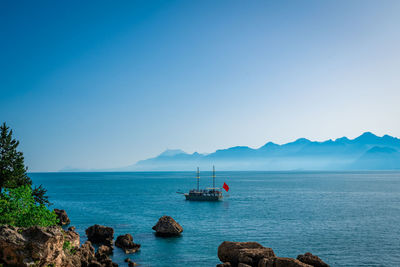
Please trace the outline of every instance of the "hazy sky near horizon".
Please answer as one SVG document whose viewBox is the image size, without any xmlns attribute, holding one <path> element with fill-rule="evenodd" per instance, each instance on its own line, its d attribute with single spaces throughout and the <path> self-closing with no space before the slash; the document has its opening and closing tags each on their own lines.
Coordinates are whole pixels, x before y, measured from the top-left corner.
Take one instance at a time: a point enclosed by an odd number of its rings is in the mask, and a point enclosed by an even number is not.
<svg viewBox="0 0 400 267">
<path fill-rule="evenodd" d="M 0 122 L 6 121 L 12 127 L 25 155 L 27 164 L 32 171 L 56 171 L 65 167 L 84 168 L 109 168 L 129 165 L 139 160 L 154 156 L 166 149 L 178 148 L 190 152 L 212 152 L 217 149 L 240 145 L 259 147 L 269 141 L 284 143 L 303 137 L 313 140 L 323 140 L 345 136 L 353 138 L 366 131 L 371 131 L 378 135 L 388 134 L 400 137 L 400 1 L 220 1 L 0 1 Z"/>
</svg>

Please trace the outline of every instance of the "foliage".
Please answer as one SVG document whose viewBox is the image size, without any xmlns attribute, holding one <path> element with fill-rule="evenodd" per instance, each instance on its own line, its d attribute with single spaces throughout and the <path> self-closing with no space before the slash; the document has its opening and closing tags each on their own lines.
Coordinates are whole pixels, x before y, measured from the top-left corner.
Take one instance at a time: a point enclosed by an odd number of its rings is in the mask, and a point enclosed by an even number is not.
<svg viewBox="0 0 400 267">
<path fill-rule="evenodd" d="M 13 132 L 4 122 L 0 127 L 0 194 L 4 188 L 16 188 L 22 186 L 28 185 L 32 188 L 32 181 L 27 175 L 27 167 L 25 167 L 23 153 L 17 150 L 19 143 L 20 142 L 13 138 Z M 49 205 L 50 203 L 46 194 L 47 191 L 40 185 L 39 187 L 35 187 L 33 190 L 34 199 L 36 203 Z"/>
<path fill-rule="evenodd" d="M 71 249 L 71 245 L 70 241 L 65 241 L 63 244 L 63 250 L 70 250 Z"/>
<path fill-rule="evenodd" d="M 47 191 L 46 189 L 41 186 L 43 185 L 39 185 L 39 187 L 35 187 L 32 192 L 32 194 L 36 203 L 44 205 L 51 205 L 51 204 L 48 199 L 48 196 L 46 195 Z"/>
<path fill-rule="evenodd" d="M 0 202 L 0 224 L 7 224 L 20 227 L 41 226 L 49 226 L 56 225 L 58 221 L 56 214 L 48 209 L 45 205 L 36 202 L 34 198 L 31 186 L 25 185 L 13 189 L 9 188 L 4 189 L 1 195 Z"/>
<path fill-rule="evenodd" d="M 76 252 L 76 247 L 73 247 L 70 241 L 69 242 L 68 240 L 64 242 L 63 245 L 63 250 L 68 253 L 71 254 L 75 254 Z"/>
</svg>

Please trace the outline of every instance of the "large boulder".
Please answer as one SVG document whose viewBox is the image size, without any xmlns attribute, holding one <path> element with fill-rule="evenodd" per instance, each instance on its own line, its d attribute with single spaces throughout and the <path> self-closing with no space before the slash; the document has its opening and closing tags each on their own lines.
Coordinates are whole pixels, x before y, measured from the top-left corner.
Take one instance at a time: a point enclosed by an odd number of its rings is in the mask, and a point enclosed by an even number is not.
<svg viewBox="0 0 400 267">
<path fill-rule="evenodd" d="M 183 231 L 183 229 L 172 217 L 168 216 L 162 216 L 158 221 L 156 225 L 151 228 L 155 230 L 157 235 L 166 237 L 173 236 L 179 236 Z"/>
<path fill-rule="evenodd" d="M 70 220 L 65 210 L 58 209 L 54 209 L 55 214 L 56 214 L 59 221 L 58 224 L 61 226 L 70 224 Z"/>
<path fill-rule="evenodd" d="M 275 254 L 271 248 L 264 247 L 258 243 L 254 242 L 238 242 L 224 241 L 218 248 L 218 256 L 221 261 L 225 263 L 229 262 L 232 266 L 236 267 L 239 263 L 246 264 L 252 266 L 257 266 L 259 261 L 264 258 L 274 258 Z"/>
<path fill-rule="evenodd" d="M 312 267 L 312 266 L 301 262 L 298 260 L 292 258 L 276 257 L 274 258 L 265 258 L 260 260 L 258 264 L 258 267 Z"/>
<path fill-rule="evenodd" d="M 60 267 L 66 261 L 68 252 L 64 250 L 64 243 L 69 244 L 70 246 L 78 244 L 79 246 L 79 235 L 64 235 L 64 231 L 59 226 L 45 227 L 38 227 L 22 228 L 3 225 L 0 228 L 0 262 L 6 265 L 25 266 L 29 266 L 36 263 L 38 266 L 54 264 Z"/>
<path fill-rule="evenodd" d="M 107 258 L 100 261 L 96 258 L 93 247 L 89 241 L 79 247 L 79 234 L 72 230 L 64 231 L 59 226 L 43 227 L 37 227 L 24 228 L 2 225 L 0 228 L 0 265 L 24 267 L 33 266 L 41 267 L 52 266 L 75 267 L 87 267 L 91 266 L 106 267 L 115 267 L 117 265 Z"/>
<path fill-rule="evenodd" d="M 309 252 L 308 252 L 303 255 L 298 255 L 297 258 L 300 261 L 307 264 L 311 265 L 315 267 L 329 267 L 329 265 L 322 261 L 318 256 L 314 255 Z"/>
<path fill-rule="evenodd" d="M 115 246 L 119 247 L 119 248 L 123 249 L 126 254 L 133 253 L 134 253 L 139 250 L 141 245 L 139 244 L 134 243 L 132 235 L 128 234 L 124 234 L 126 235 L 122 235 L 118 236 L 115 242 Z"/>
<path fill-rule="evenodd" d="M 86 229 L 86 233 L 88 240 L 95 244 L 103 244 L 108 246 L 112 246 L 114 237 L 114 229 L 110 227 L 99 225 L 96 224 Z"/>
</svg>

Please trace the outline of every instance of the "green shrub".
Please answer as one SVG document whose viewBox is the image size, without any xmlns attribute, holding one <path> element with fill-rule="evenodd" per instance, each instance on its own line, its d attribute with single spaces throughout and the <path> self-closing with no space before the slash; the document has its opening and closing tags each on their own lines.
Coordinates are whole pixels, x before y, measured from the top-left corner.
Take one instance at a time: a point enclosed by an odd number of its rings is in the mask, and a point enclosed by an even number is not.
<svg viewBox="0 0 400 267">
<path fill-rule="evenodd" d="M 0 200 L 0 224 L 7 224 L 20 227 L 41 226 L 49 226 L 56 225 L 58 220 L 56 214 L 48 209 L 45 205 L 37 203 L 34 198 L 31 187 L 27 185 L 11 189 L 6 187 L 1 193 Z"/>
<path fill-rule="evenodd" d="M 70 250 L 71 249 L 71 245 L 70 241 L 65 241 L 63 245 L 63 249 L 66 250 Z"/>
<path fill-rule="evenodd" d="M 70 241 L 66 240 L 68 241 L 64 241 L 63 246 L 63 250 L 66 252 L 70 254 L 75 254 L 76 252 L 76 247 L 73 247 Z"/>
</svg>

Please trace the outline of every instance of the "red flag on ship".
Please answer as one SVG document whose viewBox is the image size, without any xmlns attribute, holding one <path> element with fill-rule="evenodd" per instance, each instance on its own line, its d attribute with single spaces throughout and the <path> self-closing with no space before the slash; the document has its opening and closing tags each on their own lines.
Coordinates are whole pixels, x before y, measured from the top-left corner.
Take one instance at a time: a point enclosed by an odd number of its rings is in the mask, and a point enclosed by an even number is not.
<svg viewBox="0 0 400 267">
<path fill-rule="evenodd" d="M 224 181 L 223 188 L 228 192 L 229 191 L 229 187 Z"/>
</svg>

